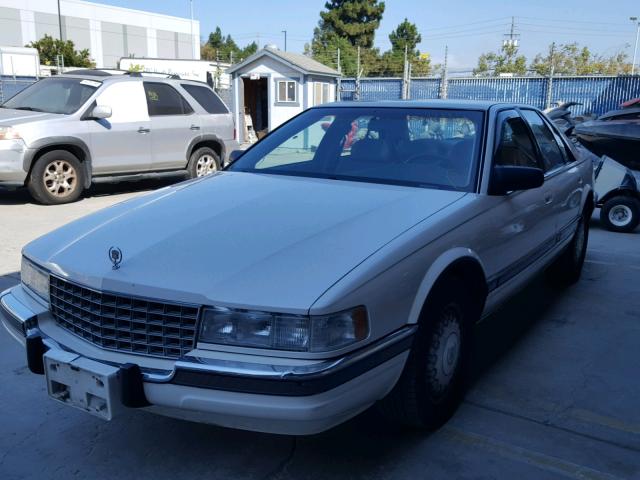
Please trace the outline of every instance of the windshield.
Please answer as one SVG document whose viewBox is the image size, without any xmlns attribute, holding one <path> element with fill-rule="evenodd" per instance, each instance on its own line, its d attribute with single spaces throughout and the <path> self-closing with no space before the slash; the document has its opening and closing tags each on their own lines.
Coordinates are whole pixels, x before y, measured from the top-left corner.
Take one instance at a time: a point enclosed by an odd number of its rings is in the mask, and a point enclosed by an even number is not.
<svg viewBox="0 0 640 480">
<path fill-rule="evenodd" d="M 2 106 L 6 108 L 60 114 L 70 114 L 75 112 L 88 100 L 102 83 L 96 81 L 65 77 L 56 77 L 41 80 L 23 90 L 5 102 Z"/>
<path fill-rule="evenodd" d="M 248 151 L 227 169 L 231 171 L 303 176 L 401 185 L 462 191 L 474 191 L 481 140 L 483 113 L 478 111 L 410 108 L 327 107 L 308 110 L 271 134 Z"/>
</svg>

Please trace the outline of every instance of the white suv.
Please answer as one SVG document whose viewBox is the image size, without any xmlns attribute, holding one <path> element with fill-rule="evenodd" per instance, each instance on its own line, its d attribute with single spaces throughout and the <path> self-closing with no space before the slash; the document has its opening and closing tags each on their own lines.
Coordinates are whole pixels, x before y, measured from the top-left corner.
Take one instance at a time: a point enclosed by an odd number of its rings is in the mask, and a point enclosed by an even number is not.
<svg viewBox="0 0 640 480">
<path fill-rule="evenodd" d="M 134 73 L 110 73 L 99 70 L 82 70 L 38 81 L 0 106 L 0 186 L 9 187 L 27 186 L 33 197 L 41 203 L 55 204 L 75 201 L 93 180 L 161 172 L 185 171 L 192 177 L 199 177 L 220 169 L 228 153 L 237 145 L 232 115 L 222 101 L 206 84 L 172 77 Z"/>
</svg>

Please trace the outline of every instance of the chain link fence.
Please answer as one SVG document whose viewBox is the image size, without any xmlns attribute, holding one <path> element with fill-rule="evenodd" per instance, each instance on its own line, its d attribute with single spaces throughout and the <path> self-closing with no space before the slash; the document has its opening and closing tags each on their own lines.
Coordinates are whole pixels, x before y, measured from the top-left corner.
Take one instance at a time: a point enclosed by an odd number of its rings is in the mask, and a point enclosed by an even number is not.
<svg viewBox="0 0 640 480">
<path fill-rule="evenodd" d="M 416 100 L 446 98 L 452 99 L 479 100 L 528 104 L 544 109 L 555 103 L 574 101 L 583 104 L 572 108 L 573 112 L 578 115 L 589 114 L 599 115 L 616 108 L 623 102 L 630 99 L 640 97 L 640 76 L 583 76 L 579 77 L 530 77 L 488 78 L 483 77 L 453 78 L 430 77 L 426 78 L 342 78 L 339 95 L 339 100 L 367 100 L 372 101 L 410 99 Z"/>
<path fill-rule="evenodd" d="M 28 86 L 37 81 L 37 78 L 33 77 L 18 77 L 0 76 L 0 105 Z"/>
</svg>

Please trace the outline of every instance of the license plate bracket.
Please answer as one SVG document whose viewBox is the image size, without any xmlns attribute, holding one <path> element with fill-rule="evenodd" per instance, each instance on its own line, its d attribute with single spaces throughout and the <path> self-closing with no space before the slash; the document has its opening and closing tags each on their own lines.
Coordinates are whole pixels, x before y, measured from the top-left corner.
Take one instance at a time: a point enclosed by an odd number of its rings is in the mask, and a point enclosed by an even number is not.
<svg viewBox="0 0 640 480">
<path fill-rule="evenodd" d="M 105 420 L 111 420 L 123 407 L 120 401 L 120 395 L 121 385 L 119 368 L 94 361 L 66 351 L 51 349 L 44 354 L 45 377 L 49 396 L 57 401 L 84 411 Z"/>
</svg>

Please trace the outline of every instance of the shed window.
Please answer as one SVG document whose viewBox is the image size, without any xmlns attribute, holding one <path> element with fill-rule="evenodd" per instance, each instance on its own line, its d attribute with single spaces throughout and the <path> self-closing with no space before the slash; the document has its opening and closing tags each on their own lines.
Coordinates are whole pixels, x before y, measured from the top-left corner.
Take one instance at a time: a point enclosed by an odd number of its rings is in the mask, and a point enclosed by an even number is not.
<svg viewBox="0 0 640 480">
<path fill-rule="evenodd" d="M 278 102 L 297 102 L 296 93 L 297 89 L 296 87 L 297 81 L 278 81 Z"/>
<path fill-rule="evenodd" d="M 319 105 L 330 101 L 330 92 L 329 83 L 323 82 L 314 82 L 314 105 Z"/>
</svg>

